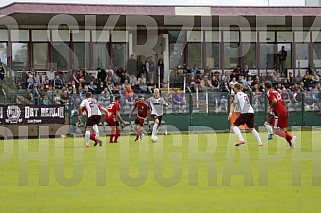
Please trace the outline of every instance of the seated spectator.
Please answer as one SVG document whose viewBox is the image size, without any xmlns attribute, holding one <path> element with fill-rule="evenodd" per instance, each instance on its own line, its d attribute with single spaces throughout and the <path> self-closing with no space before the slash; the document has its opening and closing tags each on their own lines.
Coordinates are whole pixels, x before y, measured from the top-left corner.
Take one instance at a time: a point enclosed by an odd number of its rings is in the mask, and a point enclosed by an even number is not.
<svg viewBox="0 0 321 213">
<path fill-rule="evenodd" d="M 107 87 L 105 87 L 103 91 L 101 93 L 99 101 L 109 101 L 110 99 L 110 94 Z"/>
<path fill-rule="evenodd" d="M 114 75 L 114 70 L 113 70 L 111 65 L 109 65 L 107 71 L 106 69 L 106 74 L 107 74 L 106 78 L 111 77 Z"/>
<path fill-rule="evenodd" d="M 52 105 L 52 103 L 47 95 L 45 95 L 43 101 L 42 100 L 42 105 Z"/>
<path fill-rule="evenodd" d="M 153 93 L 154 89 L 158 87 L 157 86 L 155 82 L 153 82 L 155 81 L 151 79 L 147 85 L 147 89 L 149 93 Z"/>
<path fill-rule="evenodd" d="M 248 76 L 246 83 L 247 84 L 250 86 L 252 85 L 253 81 L 252 77 L 253 76 L 249 75 Z"/>
<path fill-rule="evenodd" d="M 129 96 L 132 92 L 133 94 L 133 90 L 132 90 L 130 85 L 126 85 L 124 91 L 124 95 L 127 96 Z"/>
<path fill-rule="evenodd" d="M 243 77 L 241 74 L 239 77 L 239 83 L 244 85 L 248 83 L 247 82 Z"/>
<path fill-rule="evenodd" d="M 64 82 L 60 79 L 60 75 L 56 75 L 56 78 L 53 83 L 54 87 L 54 89 L 62 89 L 63 83 Z"/>
<path fill-rule="evenodd" d="M 201 72 L 200 71 L 195 63 L 192 69 L 191 68 L 192 73 L 197 74 L 197 72 Z"/>
<path fill-rule="evenodd" d="M 237 83 L 235 76 L 234 78 L 233 76 L 232 81 L 229 82 L 229 86 L 231 89 L 232 85 L 233 85 Z"/>
<path fill-rule="evenodd" d="M 90 84 L 88 86 L 89 91 L 94 94 L 98 93 L 97 92 L 97 86 L 98 85 L 94 84 L 94 81 L 90 81 Z"/>
<path fill-rule="evenodd" d="M 61 94 L 61 98 L 62 104 L 63 104 L 67 105 L 69 102 L 69 95 L 67 90 L 64 90 L 62 96 Z"/>
<path fill-rule="evenodd" d="M 112 76 L 111 82 L 114 84 L 120 84 L 121 79 L 120 78 L 117 74 L 118 73 L 114 73 L 113 78 Z"/>
<path fill-rule="evenodd" d="M 209 81 L 209 85 L 212 91 L 219 91 L 220 85 L 219 76 L 217 75 L 211 75 L 211 79 Z"/>
<path fill-rule="evenodd" d="M 173 108 L 175 113 L 178 108 L 178 112 L 184 112 L 182 113 L 186 112 L 186 103 L 187 105 L 185 95 L 184 93 L 180 93 L 180 92 L 181 91 L 177 90 L 173 93 L 172 98 L 172 100 L 174 108 Z"/>
<path fill-rule="evenodd" d="M 62 77 L 62 81 L 65 86 L 67 86 L 71 84 L 71 80 L 72 70 L 71 70 L 67 72 L 64 72 Z"/>
<path fill-rule="evenodd" d="M 120 94 L 120 92 L 117 87 L 116 85 L 113 85 L 112 89 L 112 93 L 115 94 Z"/>
<path fill-rule="evenodd" d="M 105 82 L 100 82 L 100 83 L 97 89 L 97 92 L 101 93 L 104 89 L 106 86 L 104 83 Z"/>
<path fill-rule="evenodd" d="M 141 93 L 147 93 L 147 88 L 146 77 L 145 79 L 144 75 L 143 73 L 139 79 L 138 78 L 138 82 L 139 88 Z"/>
<path fill-rule="evenodd" d="M 89 92 L 90 92 L 89 88 L 86 84 L 82 90 L 82 94 L 84 95 Z"/>
<path fill-rule="evenodd" d="M 35 82 L 37 86 L 39 86 L 45 83 L 46 78 L 45 77 L 42 72 L 38 72 L 38 74 L 35 78 Z"/>
</svg>

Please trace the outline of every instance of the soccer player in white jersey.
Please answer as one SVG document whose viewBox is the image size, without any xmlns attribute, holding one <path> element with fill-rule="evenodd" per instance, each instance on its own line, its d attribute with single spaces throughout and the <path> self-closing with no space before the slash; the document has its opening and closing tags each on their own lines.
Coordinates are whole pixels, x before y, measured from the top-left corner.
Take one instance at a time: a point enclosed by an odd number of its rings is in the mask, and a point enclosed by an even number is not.
<svg viewBox="0 0 321 213">
<path fill-rule="evenodd" d="M 86 129 L 85 136 L 86 142 L 86 146 L 84 147 L 90 147 L 89 140 L 90 139 L 94 141 L 94 145 L 95 147 L 98 143 L 100 147 L 101 145 L 102 147 L 102 141 L 95 136 L 98 132 L 98 126 L 97 126 L 100 122 L 101 117 L 102 115 L 101 111 L 103 111 L 107 114 L 107 110 L 103 107 L 98 104 L 96 100 L 92 98 L 92 93 L 88 92 L 87 94 L 86 92 L 86 97 L 82 102 L 79 109 L 78 124 L 81 124 L 81 120 L 83 111 L 85 111 L 85 112 L 87 116 Z"/>
<path fill-rule="evenodd" d="M 254 111 L 250 103 L 250 101 L 248 97 L 245 93 L 241 91 L 241 84 L 237 83 L 235 84 L 234 85 L 234 90 L 236 94 L 235 94 L 233 102 L 231 104 L 230 109 L 230 113 L 228 117 L 229 121 L 231 117 L 236 105 L 238 105 L 241 114 L 240 115 L 235 121 L 232 127 L 232 128 L 234 132 L 237 136 L 238 137 L 238 141 L 235 146 L 239 146 L 246 143 L 243 137 L 239 128 L 240 125 L 242 125 L 246 124 L 250 129 L 252 134 L 253 134 L 257 141 L 259 146 L 263 146 L 263 144 L 260 137 L 258 133 L 254 127 Z"/>
<path fill-rule="evenodd" d="M 169 104 L 165 101 L 163 97 L 160 97 L 160 92 L 158 88 L 154 89 L 154 96 L 149 98 L 146 102 L 150 105 L 151 109 L 151 116 L 154 121 L 154 123 L 152 133 L 152 138 L 157 135 L 157 130 L 161 123 L 163 114 L 163 107 L 166 106 L 166 108 Z"/>
</svg>

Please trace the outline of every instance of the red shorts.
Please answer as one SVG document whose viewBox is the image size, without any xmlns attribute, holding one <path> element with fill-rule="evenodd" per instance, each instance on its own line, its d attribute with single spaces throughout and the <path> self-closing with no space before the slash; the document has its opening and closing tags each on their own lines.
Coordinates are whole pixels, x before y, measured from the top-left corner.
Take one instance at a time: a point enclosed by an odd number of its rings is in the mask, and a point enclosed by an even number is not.
<svg viewBox="0 0 321 213">
<path fill-rule="evenodd" d="M 288 127 L 288 116 L 283 116 L 281 117 L 270 115 L 267 121 L 271 126 L 275 128 L 278 127 L 283 129 Z"/>
<path fill-rule="evenodd" d="M 119 126 L 119 123 L 116 117 L 117 116 L 112 115 L 110 116 L 105 116 L 105 121 L 107 122 L 108 126 Z"/>
<path fill-rule="evenodd" d="M 242 113 L 244 114 L 240 114 L 237 118 L 234 123 L 234 126 L 240 126 L 245 124 L 250 128 L 254 128 L 254 114 L 252 113 Z"/>
<path fill-rule="evenodd" d="M 159 125 L 160 125 L 162 120 L 162 116 L 158 116 L 154 114 L 151 115 L 151 116 L 154 122 L 157 118 L 159 121 Z"/>
<path fill-rule="evenodd" d="M 91 127 L 95 125 L 98 125 L 100 123 L 101 115 L 94 115 L 90 116 L 87 120 L 86 125 L 87 127 Z"/>
<path fill-rule="evenodd" d="M 144 125 L 145 119 L 142 118 L 137 116 L 134 123 L 138 125 L 143 126 Z"/>
</svg>

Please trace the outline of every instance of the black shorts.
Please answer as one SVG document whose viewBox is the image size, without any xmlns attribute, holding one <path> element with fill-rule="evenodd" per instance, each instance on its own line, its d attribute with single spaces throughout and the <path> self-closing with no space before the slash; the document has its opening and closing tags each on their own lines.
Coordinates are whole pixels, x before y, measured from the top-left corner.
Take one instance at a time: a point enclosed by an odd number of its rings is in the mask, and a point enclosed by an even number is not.
<svg viewBox="0 0 321 213">
<path fill-rule="evenodd" d="M 101 115 L 94 115 L 90 116 L 87 120 L 86 125 L 86 127 L 91 127 L 95 125 L 98 125 L 100 123 Z"/>
<path fill-rule="evenodd" d="M 249 128 L 254 128 L 254 113 L 243 113 L 245 114 L 240 114 L 238 118 L 235 120 L 234 125 L 234 126 L 238 126 L 246 124 Z"/>
</svg>

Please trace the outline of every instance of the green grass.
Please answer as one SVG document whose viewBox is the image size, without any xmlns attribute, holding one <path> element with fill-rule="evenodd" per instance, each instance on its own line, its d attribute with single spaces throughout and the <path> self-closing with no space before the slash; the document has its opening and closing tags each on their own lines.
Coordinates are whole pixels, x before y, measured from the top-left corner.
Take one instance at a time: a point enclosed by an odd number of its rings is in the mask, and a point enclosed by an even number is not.
<svg viewBox="0 0 321 213">
<path fill-rule="evenodd" d="M 286 144 L 284 139 L 275 138 L 271 143 L 266 141 L 267 133 L 260 133 L 265 146 L 261 149 L 257 146 L 254 138 L 250 133 L 246 133 L 247 143 L 239 147 L 233 147 L 237 137 L 233 134 L 227 134 L 159 136 L 159 141 L 155 144 L 150 142 L 149 137 L 145 137 L 141 143 L 132 142 L 134 137 L 120 136 L 120 144 L 106 144 L 102 147 L 83 148 L 84 138 L 74 138 L 55 139 L 0 141 L 0 212 L 154 212 L 212 212 L 216 211 L 225 212 L 318 212 L 320 208 L 321 194 L 320 188 L 321 174 L 316 171 L 316 182 L 312 183 L 312 161 L 304 159 L 303 153 L 308 153 L 317 165 L 315 168 L 321 168 L 319 138 L 321 134 L 316 132 L 312 139 L 311 131 L 305 132 L 294 132 L 298 137 L 298 147 L 294 150 L 286 150 Z M 301 157 L 304 161 L 300 161 L 300 172 L 293 173 L 297 169 L 294 158 Z M 73 179 L 75 166 L 78 180 L 67 181 L 63 178 Z M 4 159 L 4 151 L 6 147 L 7 159 Z M 35 160 L 26 160 L 34 155 Z M 64 164 L 64 174 L 60 172 Z M 106 181 L 97 181 L 97 176 L 101 179 Z M 28 167 L 28 176 L 24 172 Z M 312 141 L 316 146 L 312 149 Z M 261 172 L 268 168 L 267 173 Z M 39 153 L 39 147 L 44 150 Z M 8 148 L 13 147 L 12 153 Z M 175 175 L 173 179 L 173 166 Z M 297 175 L 301 175 L 301 181 Z"/>
</svg>

